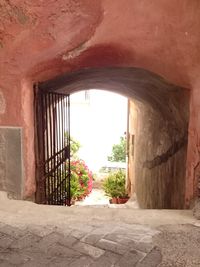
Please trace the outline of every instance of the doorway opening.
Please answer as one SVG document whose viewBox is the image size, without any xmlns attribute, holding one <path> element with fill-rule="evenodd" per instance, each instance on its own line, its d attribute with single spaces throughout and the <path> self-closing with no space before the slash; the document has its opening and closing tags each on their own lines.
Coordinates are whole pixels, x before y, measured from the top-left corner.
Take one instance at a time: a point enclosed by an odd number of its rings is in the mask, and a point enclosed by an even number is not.
<svg viewBox="0 0 200 267">
<path fill-rule="evenodd" d="M 127 134 L 128 126 L 128 100 L 127 98 L 115 93 L 102 90 L 88 90 L 75 93 L 70 96 L 71 110 L 70 108 L 71 120 L 71 138 L 76 149 L 71 158 L 72 169 L 71 177 L 75 180 L 78 173 L 75 168 L 80 161 L 84 162 L 85 169 L 79 177 L 81 181 L 84 174 L 90 179 L 91 174 L 92 175 L 92 179 L 86 198 L 83 194 L 77 197 L 75 196 L 76 200 L 75 205 L 83 206 L 86 205 L 101 205 L 113 207 L 112 203 L 115 204 L 119 204 L 128 200 L 131 193 L 127 186 L 129 181 L 128 174 Z M 117 177 L 121 184 L 117 183 Z M 78 193 L 73 190 L 74 194 Z M 115 181 L 115 184 L 110 184 Z"/>
<path fill-rule="evenodd" d="M 37 174 L 38 179 L 37 202 L 52 205 L 73 205 L 76 200 L 76 205 L 100 205 L 123 204 L 128 200 L 131 193 L 130 188 L 128 172 L 128 155 L 127 130 L 129 129 L 127 117 L 128 107 L 128 99 L 115 93 L 99 90 L 84 91 L 70 95 L 65 95 L 49 92 L 39 92 L 36 88 L 36 108 L 38 149 L 37 158 L 38 163 Z"/>
<path fill-rule="evenodd" d="M 123 95 L 129 99 L 129 110 L 128 119 L 130 128 L 128 132 L 128 143 L 129 167 L 132 179 L 129 185 L 131 193 L 136 193 L 138 202 L 141 208 L 159 208 L 181 209 L 185 207 L 186 162 L 187 148 L 188 110 L 188 93 L 185 89 L 169 83 L 157 75 L 142 69 L 132 68 L 105 68 L 101 69 L 86 69 L 76 72 L 58 77 L 50 81 L 39 83 L 39 95 L 52 94 L 59 94 L 67 97 L 74 92 L 96 88 L 103 90 L 105 89 Z M 42 135 L 44 136 L 46 129 L 44 128 L 42 133 L 36 133 L 37 148 L 41 155 L 37 152 L 36 163 L 37 161 L 37 191 L 42 192 L 35 195 L 40 197 L 38 203 L 44 203 L 41 195 L 44 195 L 44 189 L 40 183 L 44 183 L 44 173 L 46 170 L 40 161 L 45 154 L 40 148 L 38 149 Z M 67 155 L 70 157 L 70 126 L 67 133 L 68 141 L 64 142 L 63 152 L 61 159 L 65 159 L 68 163 L 69 167 L 69 171 L 66 177 L 70 177 L 70 164 Z M 40 122 L 42 117 L 41 102 L 38 108 L 38 103 L 36 100 L 36 129 L 41 128 L 37 125 L 45 125 L 45 123 Z M 70 181 L 68 181 L 68 191 L 64 192 L 66 203 L 70 204 Z M 46 142 L 44 137 L 41 146 L 45 147 Z M 62 133 L 64 140 L 66 139 L 66 134 L 64 130 Z M 47 120 L 46 124 L 49 128 L 50 123 Z M 55 114 L 54 107 L 52 113 Z M 135 129 L 135 131 L 130 131 L 130 129 Z"/>
</svg>

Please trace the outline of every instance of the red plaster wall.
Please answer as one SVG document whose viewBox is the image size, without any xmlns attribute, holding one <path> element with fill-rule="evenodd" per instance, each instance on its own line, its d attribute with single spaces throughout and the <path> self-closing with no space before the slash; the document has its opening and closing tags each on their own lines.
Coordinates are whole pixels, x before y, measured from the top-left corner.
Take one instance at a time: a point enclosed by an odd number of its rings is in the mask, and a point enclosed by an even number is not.
<svg viewBox="0 0 200 267">
<path fill-rule="evenodd" d="M 200 95 L 199 91 L 200 51 L 199 47 L 200 39 L 199 31 L 200 25 L 200 0 L 156 0 L 152 1 L 146 0 L 64 0 L 50 1 L 36 0 L 32 1 L 26 0 L 1 0 L 0 5 L 0 88 L 6 108 L 0 114 L 0 125 L 23 126 L 24 130 L 25 192 L 25 196 L 31 196 L 34 191 L 34 162 L 32 154 L 33 146 L 33 105 L 32 82 L 51 78 L 63 72 L 90 66 L 132 66 L 141 67 L 161 75 L 173 83 L 192 89 L 190 126 L 189 133 L 188 162 L 187 160 L 188 171 L 187 198 L 189 202 L 193 195 L 194 168 L 199 160 L 199 139 L 198 134 L 200 126 L 199 111 L 199 101 Z"/>
<path fill-rule="evenodd" d="M 197 168 L 200 161 L 200 92 L 198 87 L 193 89 L 191 93 L 190 110 L 189 134 L 188 147 L 187 163 L 186 186 L 187 190 L 186 191 L 186 200 L 188 204 L 192 198 L 193 200 L 193 195 L 197 196 L 197 182 L 198 177 L 195 177 L 195 169 Z"/>
</svg>

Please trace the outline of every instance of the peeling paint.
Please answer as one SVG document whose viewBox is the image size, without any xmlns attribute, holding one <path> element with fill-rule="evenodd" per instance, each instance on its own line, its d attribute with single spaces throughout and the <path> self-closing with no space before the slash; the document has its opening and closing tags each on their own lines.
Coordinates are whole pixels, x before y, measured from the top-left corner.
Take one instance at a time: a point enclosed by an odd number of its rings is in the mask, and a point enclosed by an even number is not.
<svg viewBox="0 0 200 267">
<path fill-rule="evenodd" d="M 87 42 L 85 42 L 83 43 L 74 49 L 68 52 L 62 56 L 62 59 L 65 60 L 71 59 L 79 56 L 82 52 L 86 50 L 87 46 Z"/>
<path fill-rule="evenodd" d="M 24 23 L 25 25 L 27 21 L 28 23 L 29 18 L 23 11 L 22 9 L 15 7 L 13 11 L 16 16 L 19 23 L 24 25 Z"/>
</svg>

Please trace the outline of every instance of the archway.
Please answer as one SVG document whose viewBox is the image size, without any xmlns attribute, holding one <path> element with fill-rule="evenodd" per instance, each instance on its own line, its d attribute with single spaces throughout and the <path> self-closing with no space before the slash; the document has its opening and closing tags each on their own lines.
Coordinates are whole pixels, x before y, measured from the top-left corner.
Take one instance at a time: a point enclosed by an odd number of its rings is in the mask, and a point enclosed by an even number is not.
<svg viewBox="0 0 200 267">
<path fill-rule="evenodd" d="M 86 69 L 69 74 L 63 75 L 51 80 L 45 82 L 39 83 L 39 89 L 48 92 L 54 92 L 62 94 L 70 94 L 74 92 L 93 88 L 104 89 L 116 92 L 134 100 L 134 107 L 137 111 L 137 120 L 138 126 L 135 138 L 134 169 L 135 184 L 133 191 L 136 191 L 139 203 L 142 208 L 185 208 L 185 180 L 187 141 L 188 115 L 188 90 L 169 83 L 157 75 L 143 69 L 135 68 L 101 68 L 99 69 Z"/>
</svg>

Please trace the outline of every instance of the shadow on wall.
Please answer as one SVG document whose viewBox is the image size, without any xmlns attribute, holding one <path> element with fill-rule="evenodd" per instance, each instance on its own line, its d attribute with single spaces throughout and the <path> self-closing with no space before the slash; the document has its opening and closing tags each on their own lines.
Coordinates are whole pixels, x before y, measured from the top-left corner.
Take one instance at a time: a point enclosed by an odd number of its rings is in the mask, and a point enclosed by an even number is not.
<svg viewBox="0 0 200 267">
<path fill-rule="evenodd" d="M 137 118 L 137 124 L 135 136 L 135 160 L 134 164 L 135 168 L 135 189 L 138 201 L 141 208 L 160 208 L 183 209 L 185 201 L 185 180 L 186 168 L 187 142 L 187 131 L 182 135 L 178 128 L 174 128 L 174 125 L 163 119 L 163 117 L 160 112 L 148 105 L 134 100 L 134 109 L 136 110 Z"/>
</svg>

